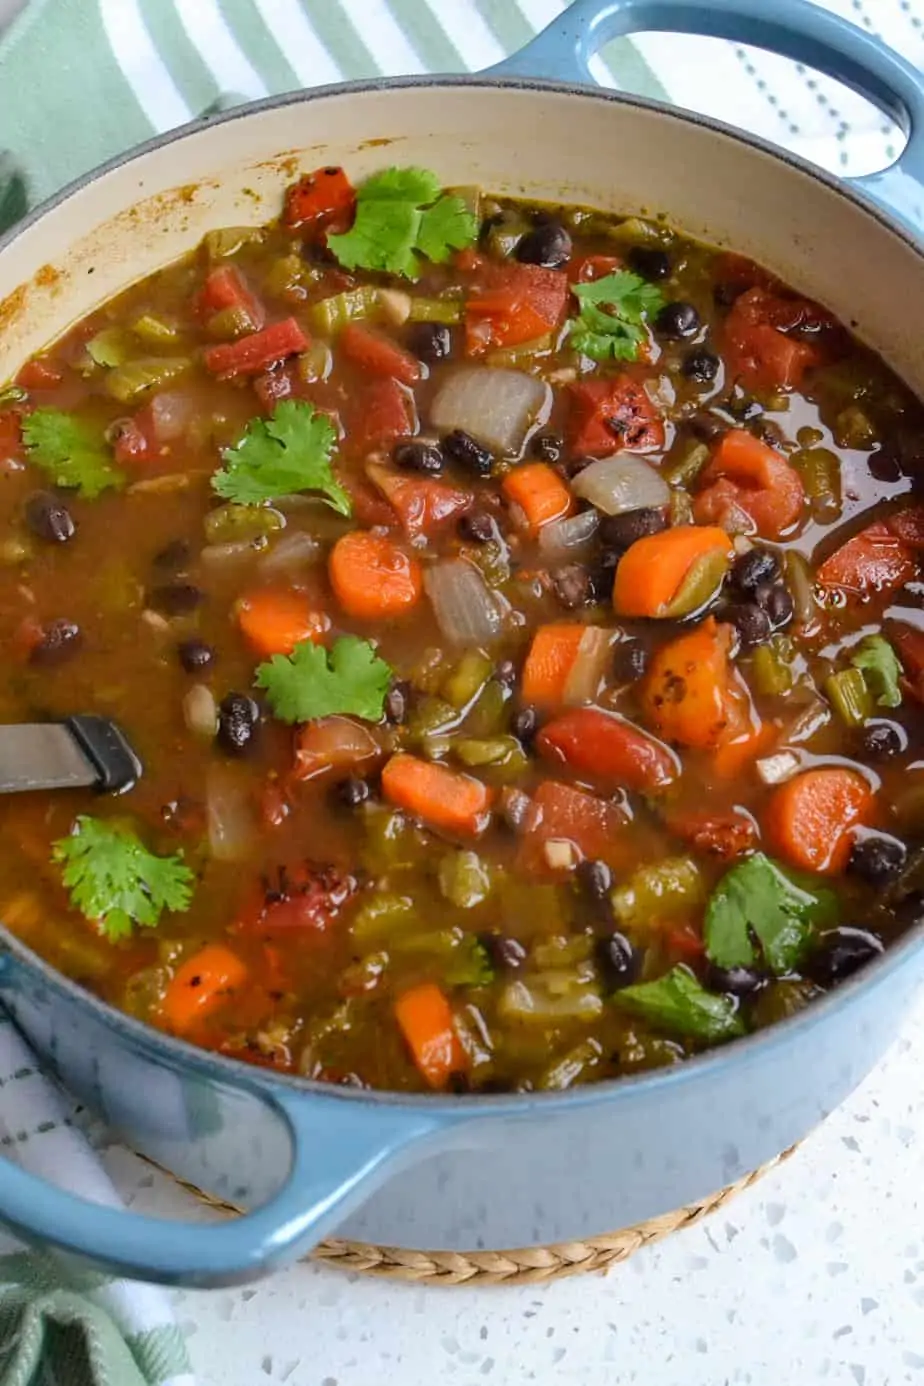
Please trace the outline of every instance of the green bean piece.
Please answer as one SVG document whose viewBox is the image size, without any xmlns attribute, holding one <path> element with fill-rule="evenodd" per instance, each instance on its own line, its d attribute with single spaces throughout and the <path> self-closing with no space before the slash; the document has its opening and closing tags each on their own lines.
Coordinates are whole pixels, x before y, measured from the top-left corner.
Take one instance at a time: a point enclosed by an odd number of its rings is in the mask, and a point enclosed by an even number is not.
<svg viewBox="0 0 924 1386">
<path fill-rule="evenodd" d="M 840 460 L 834 452 L 822 447 L 798 450 L 790 460 L 801 475 L 815 518 L 821 523 L 828 523 L 839 518 L 842 510 L 842 484 Z"/>
<path fill-rule="evenodd" d="M 491 660 L 478 650 L 470 650 L 463 655 L 442 686 L 442 695 L 447 702 L 460 711 L 469 705 L 484 686 L 491 674 L 493 667 Z"/>
<path fill-rule="evenodd" d="M 855 729 L 862 727 L 873 712 L 872 698 L 861 670 L 857 668 L 842 669 L 832 674 L 825 680 L 825 690 L 831 703 L 846 726 Z"/>
<path fill-rule="evenodd" d="M 428 322 L 447 325 L 452 325 L 461 321 L 463 316 L 463 305 L 461 299 L 442 298 L 412 297 L 408 320 L 412 322 Z"/>
<path fill-rule="evenodd" d="M 378 306 L 377 290 L 372 286 L 364 285 L 338 294 L 322 300 L 312 306 L 310 314 L 311 323 L 315 330 L 327 336 L 334 336 L 352 321 L 373 316 Z"/>
<path fill-rule="evenodd" d="M 110 396 L 123 403 L 129 403 L 148 391 L 170 383 L 188 371 L 193 364 L 188 357 L 170 357 L 166 358 L 141 358 L 111 370 L 106 378 L 105 389 Z"/>
<path fill-rule="evenodd" d="M 694 442 L 670 465 L 660 473 L 671 486 L 688 487 L 699 475 L 708 463 L 711 455 L 710 448 L 705 443 Z"/>
<path fill-rule="evenodd" d="M 205 538 L 209 544 L 220 544 L 247 541 L 277 532 L 285 527 L 286 521 L 282 513 L 270 507 L 241 505 L 229 503 L 208 511 L 204 519 Z"/>
<path fill-rule="evenodd" d="M 705 885 L 698 865 L 692 857 L 675 857 L 641 867 L 630 877 L 629 881 L 616 886 L 610 893 L 610 900 L 616 917 L 626 926 L 644 925 L 646 921 L 697 908 L 702 905 L 706 895 Z"/>
<path fill-rule="evenodd" d="M 757 648 L 752 658 L 752 677 L 755 691 L 765 696 L 782 696 L 792 688 L 794 679 L 791 665 L 792 651 L 791 641 L 786 636 L 774 636 L 768 643 Z"/>
<path fill-rule="evenodd" d="M 458 850 L 447 854 L 441 859 L 438 871 L 439 886 L 442 894 L 447 901 L 461 909 L 470 909 L 482 903 L 489 895 L 491 888 L 489 871 L 476 852 L 468 850 Z"/>
</svg>

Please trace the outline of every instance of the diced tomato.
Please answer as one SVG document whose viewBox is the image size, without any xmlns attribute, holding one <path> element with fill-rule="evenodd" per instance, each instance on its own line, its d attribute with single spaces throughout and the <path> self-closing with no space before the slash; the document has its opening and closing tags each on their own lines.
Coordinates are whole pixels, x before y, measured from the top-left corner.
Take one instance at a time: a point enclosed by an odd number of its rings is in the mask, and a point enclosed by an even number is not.
<svg viewBox="0 0 924 1386">
<path fill-rule="evenodd" d="M 22 366 L 15 378 L 15 383 L 22 388 L 29 390 L 52 388 L 63 381 L 63 371 L 55 364 L 43 357 L 34 357 Z"/>
<path fill-rule="evenodd" d="M 469 508 L 473 501 L 472 493 L 431 478 L 412 477 L 372 462 L 367 469 L 369 477 L 379 489 L 400 521 L 409 537 L 434 534 Z"/>
<path fill-rule="evenodd" d="M 273 881 L 267 880 L 256 901 L 245 910 L 236 926 L 241 932 L 265 938 L 280 935 L 286 936 L 294 931 L 324 933 L 358 888 L 356 879 L 332 867 L 306 862 L 290 868 L 281 867 Z"/>
<path fill-rule="evenodd" d="M 907 547 L 914 550 L 924 550 L 924 506 L 910 506 L 887 517 L 885 522 L 889 530 Z"/>
<path fill-rule="evenodd" d="M 120 465 L 151 461 L 158 451 L 150 432 L 144 425 L 140 410 L 138 415 L 120 421 L 114 429 L 113 447 L 114 459 Z"/>
<path fill-rule="evenodd" d="M 347 477 L 342 481 L 351 498 L 353 516 L 358 525 L 365 528 L 384 527 L 394 527 L 398 522 L 398 517 L 394 509 L 373 485 L 361 478 Z"/>
<path fill-rule="evenodd" d="M 641 384 L 627 375 L 622 374 L 614 378 L 598 378 L 572 383 L 567 390 L 570 402 L 569 441 L 574 453 L 603 457 L 618 450 L 645 451 L 663 448 L 665 440 L 664 425 L 652 401 Z"/>
<path fill-rule="evenodd" d="M 566 273 L 569 283 L 581 283 L 592 282 L 618 270 L 622 267 L 623 262 L 619 257 L 606 255 L 593 254 L 575 257 L 568 264 Z"/>
<path fill-rule="evenodd" d="M 548 758 L 566 764 L 570 769 L 594 779 L 600 779 L 638 791 L 647 791 L 665 787 L 675 780 L 679 772 L 679 762 L 673 752 L 661 742 L 624 719 L 594 708 L 576 708 L 565 712 L 545 724 L 536 740 L 537 749 Z"/>
<path fill-rule="evenodd" d="M 910 626 L 903 625 L 894 627 L 889 632 L 893 644 L 896 648 L 902 665 L 906 690 L 919 702 L 924 703 L 924 632 Z"/>
<path fill-rule="evenodd" d="M 799 301 L 778 299 L 763 288 L 753 288 L 742 294 L 733 305 L 724 326 L 728 378 L 736 378 L 746 385 L 764 389 L 801 389 L 806 370 L 820 361 L 820 355 L 814 345 L 785 335 L 779 328 L 783 325 L 798 325 Z"/>
<path fill-rule="evenodd" d="M 561 840 L 570 843 L 576 850 L 580 859 L 600 859 L 614 864 L 622 859 L 625 851 L 618 846 L 622 827 L 627 823 L 627 815 L 620 807 L 574 787 L 553 781 L 543 781 L 533 797 L 525 817 L 516 862 L 516 869 L 525 876 L 552 874 L 544 849 L 547 842 Z"/>
<path fill-rule="evenodd" d="M 758 840 L 758 829 L 751 815 L 741 808 L 736 808 L 724 813 L 713 813 L 706 810 L 668 813 L 667 824 L 670 831 L 702 853 L 712 855 L 724 861 L 729 860 L 753 848 Z"/>
<path fill-rule="evenodd" d="M 353 393 L 350 402 L 352 425 L 347 435 L 358 449 L 367 450 L 414 432 L 416 425 L 413 401 L 395 379 L 372 379 Z"/>
<path fill-rule="evenodd" d="M 286 191 L 282 222 L 287 228 L 294 229 L 309 223 L 326 224 L 335 219 L 348 225 L 355 209 L 356 193 L 343 168 L 336 166 L 326 166 L 303 176 Z"/>
<path fill-rule="evenodd" d="M 288 318 L 231 343 L 224 343 L 206 350 L 204 357 L 206 367 L 220 379 L 228 379 L 243 375 L 256 374 L 291 355 L 305 350 L 310 342 L 294 318 Z"/>
<path fill-rule="evenodd" d="M 0 463 L 15 460 L 22 460 L 23 450 L 21 414 L 15 410 L 8 410 L 0 413 Z"/>
<path fill-rule="evenodd" d="M 785 287 L 776 276 L 745 256 L 732 252 L 726 252 L 717 257 L 714 269 L 716 282 L 740 293 L 755 287 L 776 293 Z"/>
<path fill-rule="evenodd" d="M 253 388 L 264 409 L 271 412 L 279 401 L 290 398 L 293 394 L 293 382 L 290 372 L 284 364 L 277 364 L 254 378 Z"/>
<path fill-rule="evenodd" d="M 307 780 L 332 771 L 350 771 L 373 760 L 382 753 L 370 730 L 347 716 L 332 715 L 313 720 L 300 728 L 296 734 L 296 744 L 292 777 L 296 780 Z"/>
<path fill-rule="evenodd" d="M 32 653 L 45 640 L 46 634 L 45 628 L 34 615 L 26 615 L 20 622 L 12 636 L 11 645 L 21 658 L 28 658 Z"/>
<path fill-rule="evenodd" d="M 490 348 L 512 346 L 544 337 L 560 324 L 566 310 L 569 288 L 566 276 L 560 271 L 509 262 L 502 265 L 487 261 L 480 271 L 480 284 L 466 303 L 466 350 L 469 355 L 480 355 Z"/>
<path fill-rule="evenodd" d="M 262 328 L 265 320 L 265 309 L 248 285 L 241 271 L 235 264 L 225 264 L 217 267 L 210 271 L 195 301 L 195 307 L 200 317 L 207 319 L 219 312 L 234 310 L 241 312 L 246 318 L 251 330 L 255 332 Z"/>
<path fill-rule="evenodd" d="M 700 932 L 690 922 L 665 928 L 663 939 L 671 962 L 689 962 L 701 957 L 705 952 L 705 942 Z"/>
<path fill-rule="evenodd" d="M 453 258 L 454 267 L 464 274 L 473 274 L 477 271 L 482 271 L 489 262 L 486 257 L 474 248 L 469 247 L 456 252 Z"/>
<path fill-rule="evenodd" d="M 914 578 L 918 567 L 908 547 L 893 533 L 887 522 L 877 521 L 862 530 L 833 552 L 817 569 L 816 580 L 822 587 L 837 589 L 849 594 L 865 597 L 877 592 L 895 591 Z"/>
<path fill-rule="evenodd" d="M 738 510 L 748 517 L 761 537 L 777 540 L 796 523 L 803 511 L 805 492 L 800 476 L 777 451 L 744 430 L 734 428 L 723 435 L 701 479 L 703 487 L 694 500 L 694 516 L 699 524 L 717 524 L 726 528 L 723 522 Z"/>
<path fill-rule="evenodd" d="M 384 335 L 371 331 L 357 323 L 349 323 L 339 335 L 339 345 L 344 355 L 363 370 L 375 375 L 390 377 L 406 385 L 413 385 L 420 378 L 421 368 L 418 360 Z"/>
</svg>

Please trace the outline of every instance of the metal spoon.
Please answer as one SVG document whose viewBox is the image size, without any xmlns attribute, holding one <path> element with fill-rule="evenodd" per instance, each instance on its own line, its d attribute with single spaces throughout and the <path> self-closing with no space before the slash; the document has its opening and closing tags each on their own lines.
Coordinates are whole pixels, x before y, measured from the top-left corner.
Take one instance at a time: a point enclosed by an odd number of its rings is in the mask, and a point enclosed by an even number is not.
<svg viewBox="0 0 924 1386">
<path fill-rule="evenodd" d="M 0 794 L 28 791 L 93 787 L 101 791 L 118 794 L 131 789 L 143 771 L 141 762 L 119 728 L 109 719 L 93 715 L 80 715 L 58 722 L 0 725 Z"/>
</svg>

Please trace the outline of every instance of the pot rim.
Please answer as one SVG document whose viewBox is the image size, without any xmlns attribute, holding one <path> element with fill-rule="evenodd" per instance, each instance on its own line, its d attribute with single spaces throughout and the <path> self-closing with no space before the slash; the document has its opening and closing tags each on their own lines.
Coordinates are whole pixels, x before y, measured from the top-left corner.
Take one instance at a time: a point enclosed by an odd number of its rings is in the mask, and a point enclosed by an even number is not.
<svg viewBox="0 0 924 1386">
<path fill-rule="evenodd" d="M 561 1091 L 492 1094 L 427 1094 L 345 1087 L 263 1068 L 194 1045 L 127 1014 L 63 974 L 16 937 L 0 920 L 0 979 L 4 953 L 12 954 L 61 996 L 93 1011 L 98 1020 L 156 1058 L 171 1059 L 176 1067 L 209 1074 L 266 1099 L 277 1087 L 293 1095 L 430 1112 L 437 1116 L 463 1118 L 482 1112 L 486 1115 L 581 1107 L 645 1090 L 656 1093 L 680 1083 L 706 1080 L 713 1071 L 733 1062 L 751 1062 L 826 1020 L 834 1010 L 847 1005 L 863 990 L 886 981 L 918 951 L 924 950 L 924 921 L 915 926 L 860 971 L 792 1016 L 663 1069 L 611 1078 Z M 252 118 L 264 112 L 325 98 L 388 90 L 450 87 L 546 91 L 640 109 L 729 138 L 821 182 L 830 192 L 862 208 L 924 261 L 924 243 L 912 235 L 863 189 L 770 142 L 713 118 L 630 93 L 543 78 L 501 77 L 477 74 L 434 74 L 354 80 L 270 96 L 212 116 L 204 116 L 150 138 L 73 179 L 0 236 L 0 254 L 46 216 L 96 180 L 155 151 L 210 128 Z"/>
</svg>

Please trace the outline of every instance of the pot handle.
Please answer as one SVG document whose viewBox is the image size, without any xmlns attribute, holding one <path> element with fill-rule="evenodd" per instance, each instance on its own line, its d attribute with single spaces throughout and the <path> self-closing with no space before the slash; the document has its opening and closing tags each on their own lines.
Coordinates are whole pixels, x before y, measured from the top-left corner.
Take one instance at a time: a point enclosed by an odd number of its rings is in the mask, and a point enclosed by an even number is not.
<svg viewBox="0 0 924 1386">
<path fill-rule="evenodd" d="M 0 1220 L 26 1241 L 68 1252 L 116 1275 L 169 1285 L 206 1288 L 246 1281 L 291 1261 L 315 1246 L 394 1171 L 423 1153 L 422 1147 L 441 1125 L 438 1118 L 418 1109 L 398 1111 L 385 1103 L 358 1104 L 343 1097 L 326 1098 L 277 1090 L 259 1093 L 288 1121 L 293 1144 L 292 1162 L 286 1182 L 270 1200 L 254 1210 L 215 1225 L 156 1218 L 91 1201 L 41 1179 L 10 1160 L 0 1158 Z"/>
<path fill-rule="evenodd" d="M 575 0 L 561 16 L 510 58 L 487 70 L 487 75 L 551 78 L 562 82 L 593 83 L 588 63 L 601 46 L 612 39 L 646 31 L 668 31 L 716 37 L 767 49 L 816 69 L 841 82 L 878 106 L 909 136 L 904 152 L 890 167 L 871 175 L 847 180 L 917 235 L 924 231 L 924 78 L 911 63 L 875 37 L 808 0 Z"/>
</svg>

